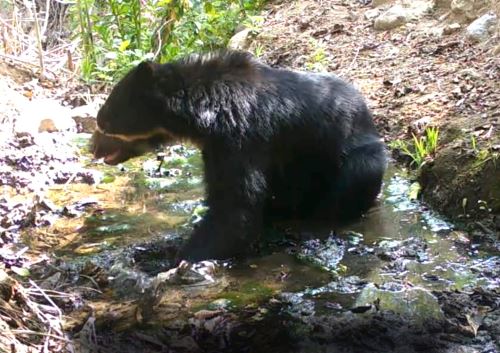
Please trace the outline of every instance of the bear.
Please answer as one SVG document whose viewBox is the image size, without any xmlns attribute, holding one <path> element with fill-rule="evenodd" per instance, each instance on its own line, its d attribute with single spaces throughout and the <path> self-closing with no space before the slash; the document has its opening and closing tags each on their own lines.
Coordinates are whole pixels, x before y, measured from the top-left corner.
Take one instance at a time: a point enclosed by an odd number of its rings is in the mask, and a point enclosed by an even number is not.
<svg viewBox="0 0 500 353">
<path fill-rule="evenodd" d="M 154 146 L 187 140 L 198 146 L 202 153 L 206 199 L 208 211 L 180 252 L 179 257 L 186 260 L 223 259 L 247 254 L 261 234 L 264 226 L 276 221 L 317 219 L 339 224 L 358 218 L 371 207 L 380 191 L 386 166 L 386 151 L 366 103 L 359 91 L 333 74 L 296 71 L 268 66 L 244 51 L 220 51 L 200 55 L 196 54 L 174 61 L 162 64 L 145 61 L 130 70 L 114 87 L 97 115 L 97 134 L 122 141 L 111 146 L 99 146 L 99 138 L 95 144 L 96 157 L 103 157 L 112 163 Z M 134 148 L 135 142 L 142 147 Z"/>
<path fill-rule="evenodd" d="M 145 139 L 140 139 L 131 142 L 102 134 L 98 130 L 93 133 L 90 146 L 90 150 L 96 159 L 103 159 L 106 164 L 115 165 L 122 163 L 134 157 L 140 156 L 148 152 L 153 150 L 163 143 L 161 137 L 152 137 Z"/>
</svg>

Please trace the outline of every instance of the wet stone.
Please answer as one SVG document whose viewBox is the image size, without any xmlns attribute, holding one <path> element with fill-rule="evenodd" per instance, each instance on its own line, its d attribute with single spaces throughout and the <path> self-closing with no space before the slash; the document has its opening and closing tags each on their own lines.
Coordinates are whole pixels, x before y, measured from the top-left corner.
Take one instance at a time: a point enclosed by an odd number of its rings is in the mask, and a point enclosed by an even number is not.
<svg viewBox="0 0 500 353">
<path fill-rule="evenodd" d="M 423 239 L 415 237 L 411 237 L 403 241 L 390 240 L 384 240 L 380 242 L 378 246 L 375 250 L 375 254 L 380 258 L 384 260 L 392 261 L 402 257 L 405 258 L 414 259 L 420 262 L 428 260 L 427 248 L 428 246 L 426 242 Z"/>
<path fill-rule="evenodd" d="M 336 270 L 339 263 L 344 256 L 345 248 L 344 242 L 332 235 L 325 240 L 314 239 L 306 241 L 301 245 L 296 255 L 301 260 L 309 262 L 326 269 L 332 271 Z"/>
<path fill-rule="evenodd" d="M 169 204 L 169 209 L 173 212 L 177 213 L 190 214 L 194 212 L 198 207 L 202 205 L 202 199 L 197 199 L 199 200 L 186 200 L 175 202 Z"/>
<path fill-rule="evenodd" d="M 365 280 L 363 280 L 357 276 L 349 276 L 347 277 L 340 277 L 336 280 L 329 283 L 325 286 L 313 289 L 305 290 L 306 293 L 313 296 L 325 293 L 332 293 L 351 294 L 358 293 L 369 283 Z"/>
<path fill-rule="evenodd" d="M 302 293 L 282 293 L 280 296 L 281 301 L 289 306 L 286 307 L 286 312 L 293 317 L 302 320 L 307 320 L 307 318 L 312 317 L 315 313 L 315 302 L 310 299 L 306 299 Z"/>
<path fill-rule="evenodd" d="M 124 342 L 137 343 L 135 323 L 152 325 L 141 333 L 144 340 L 161 342 L 170 350 L 181 352 L 204 351 L 237 352 L 259 352 L 262 340 L 272 348 L 263 352 L 395 352 L 395 347 L 401 347 L 400 352 L 425 352 L 441 346 L 446 353 L 458 353 L 447 348 L 463 347 L 462 341 L 451 344 L 440 338 L 447 332 L 438 313 L 440 304 L 428 290 L 455 288 L 470 290 L 479 284 L 491 289 L 498 284 L 498 261 L 480 259 L 477 249 L 473 259 L 453 248 L 457 239 L 445 228 L 440 230 L 442 220 L 429 212 L 418 200 L 410 200 L 411 183 L 402 171 L 396 177 L 389 171 L 379 205 L 357 223 L 338 229 L 326 225 L 300 233 L 300 240 L 290 231 L 293 242 L 280 242 L 267 254 L 246 260 L 237 259 L 228 266 L 211 262 L 185 263 L 173 269 L 177 252 L 191 230 L 192 224 L 204 217 L 203 188 L 194 182 L 202 180 L 201 156 L 190 149 L 175 147 L 167 150 L 160 160 L 149 157 L 149 171 L 140 159 L 123 164 L 129 175 L 106 167 L 105 174 L 113 177 L 109 182 L 120 187 L 120 179 L 131 177 L 134 187 L 126 189 L 126 196 L 110 195 L 123 203 L 116 208 L 107 209 L 110 200 L 98 198 L 100 211 L 86 217 L 77 242 L 86 253 L 75 254 L 75 243 L 71 248 L 71 261 L 93 260 L 97 268 L 71 270 L 76 285 L 100 290 L 82 291 L 85 297 L 106 302 L 109 295 L 118 302 L 132 301 L 138 309 L 127 304 L 133 315 L 115 314 L 127 326 Z M 460 322 L 470 320 L 472 324 L 450 323 L 452 329 L 470 339 L 476 329 L 484 347 L 490 342 L 483 327 L 494 333 L 497 320 L 494 316 L 481 317 L 481 306 L 459 317 Z M 67 216 L 77 218 L 86 212 L 86 200 L 68 202 Z M 150 188 L 151 183 L 166 181 L 163 189 Z M 16 219 L 29 219 L 30 207 Z M 118 351 L 141 351 L 141 340 L 136 347 Z M 293 349 L 280 351 L 284 343 L 293 345 Z M 55 208 L 48 203 L 43 211 L 49 213 Z M 104 320 L 104 327 L 121 328 L 120 324 L 111 326 Z M 96 315 L 99 326 L 103 324 L 103 318 Z M 327 237 L 332 228 L 339 233 Z M 430 323 L 423 327 L 418 322 Z"/>
<path fill-rule="evenodd" d="M 215 282 L 214 276 L 217 265 L 215 262 L 207 261 L 192 264 L 183 260 L 177 267 L 157 275 L 152 286 L 160 286 L 165 283 L 175 285 L 184 285 L 201 284 L 206 283 L 206 284 Z"/>
<path fill-rule="evenodd" d="M 213 301 L 208 305 L 208 309 L 213 310 L 218 310 L 222 309 L 224 310 L 230 308 L 230 307 L 232 303 L 229 299 L 222 298 Z"/>
<path fill-rule="evenodd" d="M 372 284 L 367 285 L 361 292 L 356 301 L 356 306 L 361 306 L 369 304 L 374 304 L 382 310 L 389 310 L 404 316 L 410 317 L 414 320 L 423 323 L 429 320 L 439 320 L 443 319 L 443 315 L 437 300 L 429 291 L 419 287 L 408 288 L 398 283 L 390 282 L 378 287 Z"/>
<path fill-rule="evenodd" d="M 347 239 L 349 245 L 354 245 L 354 246 L 358 245 L 362 242 L 364 237 L 363 234 L 352 231 L 349 231 L 348 233 L 344 235 Z"/>
<path fill-rule="evenodd" d="M 177 236 L 164 236 L 166 237 L 157 238 L 145 243 L 134 244 L 124 251 L 122 255 L 117 262 L 121 262 L 126 267 L 131 267 L 150 276 L 154 276 L 161 272 L 167 271 L 173 267 L 177 252 L 183 240 Z"/>
</svg>

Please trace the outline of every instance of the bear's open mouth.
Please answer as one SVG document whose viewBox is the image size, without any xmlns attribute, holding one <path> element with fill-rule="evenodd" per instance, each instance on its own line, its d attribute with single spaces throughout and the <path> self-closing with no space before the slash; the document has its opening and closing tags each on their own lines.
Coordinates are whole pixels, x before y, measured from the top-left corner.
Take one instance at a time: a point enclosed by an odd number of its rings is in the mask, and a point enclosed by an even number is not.
<svg viewBox="0 0 500 353">
<path fill-rule="evenodd" d="M 123 158 L 120 158 L 121 154 L 121 152 L 122 151 L 118 150 L 112 153 L 108 154 L 103 157 L 103 161 L 107 164 L 110 165 L 114 165 L 118 164 L 123 161 Z"/>
<path fill-rule="evenodd" d="M 119 134 L 106 132 L 97 126 L 97 131 L 103 135 L 119 139 L 126 142 L 134 142 L 138 140 L 147 140 L 155 137 L 162 136 L 166 139 L 170 139 L 174 136 L 170 133 L 165 129 L 163 128 L 156 128 L 148 132 L 141 133 L 135 134 Z"/>
</svg>

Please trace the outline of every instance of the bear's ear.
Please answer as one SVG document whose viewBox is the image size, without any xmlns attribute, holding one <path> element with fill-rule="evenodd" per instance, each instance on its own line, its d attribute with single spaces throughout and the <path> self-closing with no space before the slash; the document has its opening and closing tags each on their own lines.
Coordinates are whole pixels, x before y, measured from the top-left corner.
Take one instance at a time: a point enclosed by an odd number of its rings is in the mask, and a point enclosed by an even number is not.
<svg viewBox="0 0 500 353">
<path fill-rule="evenodd" d="M 150 61 L 143 61 L 138 65 L 137 70 L 137 76 L 141 82 L 145 83 L 149 83 L 153 79 L 155 68 L 154 63 Z"/>
</svg>

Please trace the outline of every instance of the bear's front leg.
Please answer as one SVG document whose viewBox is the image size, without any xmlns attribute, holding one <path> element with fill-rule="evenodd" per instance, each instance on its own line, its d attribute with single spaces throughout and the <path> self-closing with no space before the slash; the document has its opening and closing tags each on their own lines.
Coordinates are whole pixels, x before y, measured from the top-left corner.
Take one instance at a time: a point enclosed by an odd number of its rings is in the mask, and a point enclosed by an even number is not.
<svg viewBox="0 0 500 353">
<path fill-rule="evenodd" d="M 194 231 L 187 243 L 181 250 L 179 257 L 186 260 L 197 261 L 205 259 L 224 259 L 244 254 L 249 252 L 252 244 L 258 237 L 262 229 L 263 204 L 266 194 L 266 180 L 264 170 L 255 162 L 255 158 L 245 158 L 241 155 L 235 154 L 228 158 L 226 150 L 223 156 L 218 154 L 216 159 L 204 154 L 205 170 L 205 179 L 207 191 L 207 203 L 209 207 L 207 214 Z"/>
<path fill-rule="evenodd" d="M 243 255 L 250 251 L 252 243 L 259 235 L 261 222 L 246 211 L 233 209 L 224 214 L 216 215 L 209 212 L 194 230 L 186 244 L 182 248 L 179 255 L 179 260 L 199 261 L 209 259 L 226 259 Z M 254 219 L 253 223 L 250 219 Z"/>
</svg>

